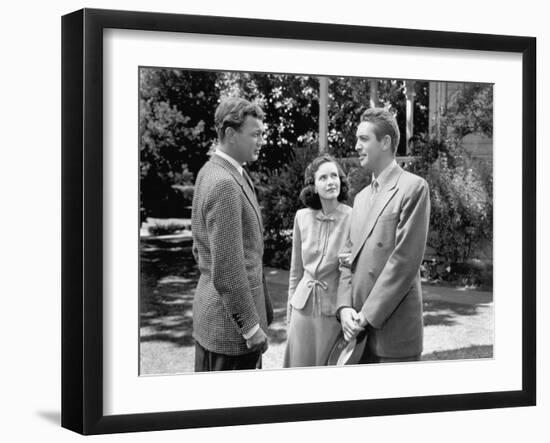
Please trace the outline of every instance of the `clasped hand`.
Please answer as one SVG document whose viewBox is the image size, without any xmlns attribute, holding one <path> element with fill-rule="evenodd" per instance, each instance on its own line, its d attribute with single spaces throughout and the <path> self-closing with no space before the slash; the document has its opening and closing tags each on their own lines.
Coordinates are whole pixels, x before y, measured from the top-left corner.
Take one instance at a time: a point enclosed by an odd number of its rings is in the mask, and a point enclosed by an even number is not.
<svg viewBox="0 0 550 443">
<path fill-rule="evenodd" d="M 355 312 L 355 309 L 347 307 L 349 308 L 342 308 L 340 312 L 340 317 L 344 339 L 349 342 L 350 341 L 357 336 L 360 332 L 364 330 L 367 322 L 362 313 Z"/>
<path fill-rule="evenodd" d="M 268 341 L 267 336 L 263 330 L 260 327 L 255 334 L 250 338 L 246 340 L 246 344 L 249 349 L 253 351 L 261 351 L 261 353 L 265 353 L 268 348 Z"/>
</svg>

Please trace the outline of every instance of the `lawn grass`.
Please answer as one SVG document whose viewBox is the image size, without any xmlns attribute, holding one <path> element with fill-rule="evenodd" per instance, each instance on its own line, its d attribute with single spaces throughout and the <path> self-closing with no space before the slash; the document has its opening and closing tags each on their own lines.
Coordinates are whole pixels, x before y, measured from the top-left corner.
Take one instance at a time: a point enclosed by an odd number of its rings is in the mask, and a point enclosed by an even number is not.
<svg viewBox="0 0 550 443">
<path fill-rule="evenodd" d="M 422 356 L 422 361 L 437 360 L 461 360 L 470 359 L 493 358 L 493 345 L 479 345 L 477 346 L 473 346 L 445 351 L 436 351 Z"/>
<path fill-rule="evenodd" d="M 194 351 L 194 341 L 192 337 L 192 303 L 199 273 L 191 253 L 190 239 L 148 240 L 141 243 L 140 268 L 140 374 L 169 374 L 193 371 Z M 493 358 L 493 308 L 492 293 L 439 286 L 423 285 L 424 301 L 424 350 L 422 361 Z M 263 365 L 265 369 L 281 368 L 286 340 L 286 308 L 288 285 L 288 271 L 266 267 L 265 271 L 274 310 L 274 320 L 267 332 L 269 340 L 269 350 L 264 354 Z"/>
</svg>

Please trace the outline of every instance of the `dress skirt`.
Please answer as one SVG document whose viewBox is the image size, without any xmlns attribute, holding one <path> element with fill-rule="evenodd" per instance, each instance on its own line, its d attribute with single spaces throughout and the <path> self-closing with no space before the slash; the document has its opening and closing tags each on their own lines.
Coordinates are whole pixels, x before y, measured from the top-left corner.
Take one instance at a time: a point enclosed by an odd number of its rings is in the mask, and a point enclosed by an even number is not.
<svg viewBox="0 0 550 443">
<path fill-rule="evenodd" d="M 284 357 L 283 367 L 326 366 L 330 352 L 337 339 L 341 326 L 335 316 L 328 316 L 313 312 L 314 294 L 312 293 L 303 309 L 299 310 L 292 307 L 290 323 L 288 329 L 288 337 Z"/>
</svg>

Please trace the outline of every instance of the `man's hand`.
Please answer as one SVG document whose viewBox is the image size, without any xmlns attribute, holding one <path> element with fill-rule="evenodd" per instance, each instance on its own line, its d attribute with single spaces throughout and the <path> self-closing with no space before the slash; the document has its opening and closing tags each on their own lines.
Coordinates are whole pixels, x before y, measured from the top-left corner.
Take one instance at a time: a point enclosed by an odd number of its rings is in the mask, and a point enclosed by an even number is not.
<svg viewBox="0 0 550 443">
<path fill-rule="evenodd" d="M 268 348 L 268 341 L 267 336 L 260 327 L 255 334 L 250 338 L 246 340 L 246 344 L 248 348 L 254 351 L 261 351 L 263 354 Z"/>
<path fill-rule="evenodd" d="M 352 308 L 347 307 L 340 310 L 340 317 L 344 339 L 349 342 L 363 330 L 364 330 L 364 327 L 359 326 L 360 316 L 356 311 Z"/>
<path fill-rule="evenodd" d="M 357 325 L 363 329 L 367 326 L 368 322 L 366 318 L 362 312 L 360 312 L 357 314 L 357 318 L 356 321 Z"/>
</svg>

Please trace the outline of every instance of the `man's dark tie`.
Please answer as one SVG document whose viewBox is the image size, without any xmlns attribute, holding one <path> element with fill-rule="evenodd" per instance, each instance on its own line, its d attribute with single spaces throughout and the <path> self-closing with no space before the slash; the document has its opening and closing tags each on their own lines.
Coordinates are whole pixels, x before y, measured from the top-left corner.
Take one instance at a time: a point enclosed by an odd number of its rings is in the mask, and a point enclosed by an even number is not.
<svg viewBox="0 0 550 443">
<path fill-rule="evenodd" d="M 256 194 L 255 188 L 251 178 L 246 170 L 246 169 L 243 168 L 243 175 L 251 189 L 255 197 L 257 197 Z"/>
<path fill-rule="evenodd" d="M 243 168 L 243 176 L 248 184 L 254 196 L 254 200 L 255 200 L 254 204 L 257 208 L 258 211 L 260 211 L 259 206 L 259 204 L 257 196 L 254 185 L 251 178 L 246 170 L 246 169 Z M 261 218 L 261 214 L 260 216 L 260 226 L 263 233 L 263 224 Z"/>
</svg>

